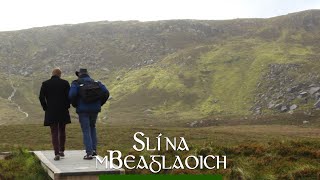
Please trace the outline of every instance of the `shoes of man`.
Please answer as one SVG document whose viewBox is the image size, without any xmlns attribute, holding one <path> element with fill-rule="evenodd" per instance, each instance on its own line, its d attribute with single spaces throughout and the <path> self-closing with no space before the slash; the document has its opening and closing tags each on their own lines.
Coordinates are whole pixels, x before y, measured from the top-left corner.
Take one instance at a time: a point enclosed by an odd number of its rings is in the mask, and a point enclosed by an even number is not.
<svg viewBox="0 0 320 180">
<path fill-rule="evenodd" d="M 97 152 L 95 151 L 93 151 L 92 156 L 97 156 Z"/>
<path fill-rule="evenodd" d="M 85 155 L 83 159 L 86 160 L 92 160 L 93 159 L 92 155 L 88 154 L 86 155 Z"/>
<path fill-rule="evenodd" d="M 55 155 L 54 160 L 56 161 L 60 160 L 60 155 Z"/>
<path fill-rule="evenodd" d="M 65 157 L 65 156 L 64 152 L 60 151 L 59 153 L 60 157 Z"/>
</svg>

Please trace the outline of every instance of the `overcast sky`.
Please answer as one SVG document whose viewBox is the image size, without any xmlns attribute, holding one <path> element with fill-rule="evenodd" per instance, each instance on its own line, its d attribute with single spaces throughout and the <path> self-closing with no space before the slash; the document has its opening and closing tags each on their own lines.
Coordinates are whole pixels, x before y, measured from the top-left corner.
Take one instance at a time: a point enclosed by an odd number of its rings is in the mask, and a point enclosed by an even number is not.
<svg viewBox="0 0 320 180">
<path fill-rule="evenodd" d="M 71 24 L 85 22 L 108 20 L 110 21 L 121 20 L 135 20 L 146 21 L 172 19 L 206 19 L 215 20 L 241 18 L 264 18 L 276 16 L 309 9 L 320 9 L 320 0 L 49 0 L 0 0 L 0 31 L 24 29 L 34 27 L 62 24 Z"/>
</svg>

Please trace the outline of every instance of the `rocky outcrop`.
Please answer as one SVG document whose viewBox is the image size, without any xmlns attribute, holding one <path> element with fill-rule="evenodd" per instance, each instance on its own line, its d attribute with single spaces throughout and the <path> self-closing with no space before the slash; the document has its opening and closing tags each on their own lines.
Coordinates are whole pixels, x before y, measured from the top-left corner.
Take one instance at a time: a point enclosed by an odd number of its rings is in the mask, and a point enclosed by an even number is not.
<svg viewBox="0 0 320 180">
<path fill-rule="evenodd" d="M 299 109 L 299 104 L 304 105 L 314 102 L 318 100 L 320 96 L 320 79 L 316 72 L 312 72 L 300 74 L 296 72 L 302 72 L 304 68 L 302 64 L 270 64 L 269 70 L 261 79 L 259 83 L 259 89 L 257 89 L 257 94 L 255 98 L 255 104 L 253 109 L 259 108 L 262 113 L 264 109 L 272 110 L 276 112 L 288 112 L 292 113 L 294 111 Z M 319 101 L 313 105 L 320 108 Z M 299 78 L 305 81 L 298 81 Z M 256 114 L 255 109 L 252 113 Z M 300 76 L 308 76 L 303 78 Z"/>
</svg>

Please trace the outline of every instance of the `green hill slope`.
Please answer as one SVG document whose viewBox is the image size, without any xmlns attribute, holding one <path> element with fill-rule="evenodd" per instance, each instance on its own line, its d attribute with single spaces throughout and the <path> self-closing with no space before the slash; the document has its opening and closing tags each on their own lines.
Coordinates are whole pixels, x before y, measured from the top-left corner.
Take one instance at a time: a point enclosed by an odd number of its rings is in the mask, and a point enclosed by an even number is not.
<svg viewBox="0 0 320 180">
<path fill-rule="evenodd" d="M 222 45 L 213 45 L 198 47 L 181 51 L 169 56 L 155 65 L 143 67 L 144 68 L 123 73 L 120 80 L 116 81 L 111 84 L 114 100 L 111 101 L 111 112 L 119 112 L 119 108 L 126 107 L 128 112 L 139 112 L 142 114 L 150 114 L 155 115 L 160 118 L 165 117 L 169 114 L 174 115 L 169 117 L 188 119 L 197 119 L 217 115 L 233 116 L 254 114 L 257 108 L 264 113 L 275 113 L 280 112 L 275 108 L 268 108 L 268 102 L 286 104 L 286 106 L 296 104 L 302 107 L 311 107 L 317 98 L 309 96 L 310 101 L 307 104 L 295 102 L 299 100 L 298 96 L 301 91 L 308 91 L 310 85 L 319 86 L 319 80 L 317 74 L 320 70 L 318 65 L 308 59 L 308 55 L 315 55 L 317 54 L 308 47 L 304 47 L 299 44 L 282 44 L 255 39 L 237 40 L 230 40 Z M 273 79 L 266 79 L 265 76 L 277 66 L 299 67 L 297 69 L 283 68 L 280 73 L 288 74 L 284 77 L 294 81 L 287 82 L 281 79 L 281 75 L 277 76 Z M 275 97 L 275 93 L 280 92 L 301 83 L 306 83 L 297 90 L 290 101 L 284 97 L 291 94 L 283 92 L 282 97 Z M 298 59 L 290 59 L 292 55 L 302 56 Z M 270 93 L 270 87 L 274 87 L 274 94 Z M 308 79 L 309 75 L 315 79 Z M 145 110 L 153 110 L 146 113 Z"/>
<path fill-rule="evenodd" d="M 102 121 L 109 121 L 113 123 L 139 123 L 184 122 L 199 119 L 225 116 L 234 117 L 264 114 L 291 113 L 298 111 L 309 111 L 313 109 L 313 105 L 320 96 L 320 83 L 318 73 L 320 69 L 320 48 L 319 44 L 320 36 L 320 10 L 311 10 L 268 19 L 242 19 L 222 21 L 207 21 L 181 20 L 150 22 L 99 22 L 74 25 L 55 26 L 11 32 L 0 32 L 0 69 L 4 76 L 9 76 L 3 86 L 2 98 L 7 99 L 12 90 L 5 85 L 11 79 L 18 88 L 14 101 L 30 114 L 30 122 L 41 121 L 43 114 L 39 105 L 37 98 L 41 82 L 50 76 L 50 71 L 53 67 L 60 66 L 65 73 L 65 78 L 71 81 L 74 77 L 73 72 L 80 67 L 87 67 L 95 79 L 99 79 L 107 85 L 111 92 L 112 97 L 100 116 Z"/>
</svg>

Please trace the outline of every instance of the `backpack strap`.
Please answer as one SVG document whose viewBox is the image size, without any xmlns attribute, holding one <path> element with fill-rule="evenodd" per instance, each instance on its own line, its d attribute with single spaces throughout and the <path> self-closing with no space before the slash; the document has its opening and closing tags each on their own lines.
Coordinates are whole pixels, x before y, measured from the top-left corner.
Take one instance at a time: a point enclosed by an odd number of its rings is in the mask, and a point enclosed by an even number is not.
<svg viewBox="0 0 320 180">
<path fill-rule="evenodd" d="M 76 81 L 78 85 L 85 84 L 88 82 L 94 82 L 94 81 L 91 77 L 89 81 L 85 80 L 83 79 L 85 78 L 79 78 L 78 80 L 74 80 Z"/>
</svg>

